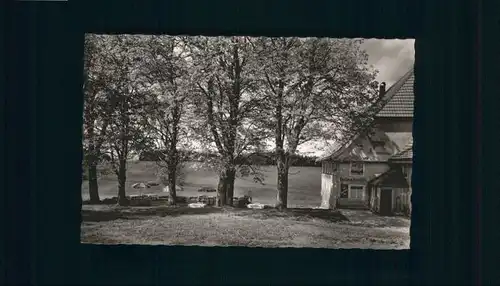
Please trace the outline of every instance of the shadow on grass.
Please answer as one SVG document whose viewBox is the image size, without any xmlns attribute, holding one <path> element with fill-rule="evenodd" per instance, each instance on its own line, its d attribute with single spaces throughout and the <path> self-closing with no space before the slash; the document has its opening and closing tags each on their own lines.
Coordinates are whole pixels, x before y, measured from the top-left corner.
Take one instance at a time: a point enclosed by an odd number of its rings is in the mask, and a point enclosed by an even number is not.
<svg viewBox="0 0 500 286">
<path fill-rule="evenodd" d="M 141 219 L 147 217 L 158 216 L 163 217 L 170 216 L 174 217 L 184 215 L 199 215 L 215 213 L 219 213 L 223 211 L 222 209 L 212 207 L 198 208 L 190 208 L 186 206 L 180 205 L 178 206 L 167 206 L 145 207 L 118 207 L 114 206 L 100 209 L 82 209 L 82 221 L 91 222 L 102 222 L 120 219 Z"/>
<path fill-rule="evenodd" d="M 85 237 L 85 244 L 120 244 L 121 242 L 121 241 L 103 236 L 98 234 L 93 234 Z"/>
<path fill-rule="evenodd" d="M 321 209 L 299 208 L 290 208 L 284 211 L 279 211 L 276 209 L 269 208 L 271 209 L 257 210 L 242 210 L 234 213 L 238 216 L 245 216 L 258 219 L 285 218 L 293 219 L 299 221 L 307 221 L 313 219 L 320 219 L 326 221 L 333 222 L 348 221 L 348 218 L 338 211 Z"/>
<path fill-rule="evenodd" d="M 375 214 L 370 211 L 364 210 L 342 210 L 343 214 L 348 218 L 349 224 L 354 225 L 362 225 L 368 227 L 409 227 L 411 219 L 403 216 L 383 216 Z"/>
<path fill-rule="evenodd" d="M 125 215 L 121 214 L 120 212 L 108 211 L 91 211 L 93 210 L 88 211 L 82 210 L 82 221 L 87 222 L 104 222 L 111 221 L 119 219 L 131 219 Z"/>
<path fill-rule="evenodd" d="M 326 221 L 333 222 L 350 221 L 341 212 L 332 210 L 301 208 L 291 208 L 284 211 L 279 211 L 273 208 L 267 208 L 260 210 L 232 208 L 233 207 L 218 208 L 214 207 L 196 208 L 190 208 L 185 205 L 181 204 L 176 206 L 133 207 L 119 207 L 113 206 L 89 207 L 82 209 L 82 218 L 84 222 L 102 222 L 120 219 L 139 219 L 156 216 L 163 217 L 169 216 L 173 217 L 189 215 L 205 215 L 217 213 L 223 213 L 232 215 L 257 219 L 262 219 L 285 218 L 292 219 L 298 221 L 307 221 L 313 219 L 320 219 Z"/>
</svg>

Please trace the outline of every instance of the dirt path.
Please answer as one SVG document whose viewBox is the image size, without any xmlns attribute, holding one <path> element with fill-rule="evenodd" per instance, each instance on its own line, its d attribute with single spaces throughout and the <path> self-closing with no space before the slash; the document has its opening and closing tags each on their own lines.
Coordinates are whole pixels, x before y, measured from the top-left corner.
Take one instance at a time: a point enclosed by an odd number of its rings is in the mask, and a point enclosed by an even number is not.
<svg viewBox="0 0 500 286">
<path fill-rule="evenodd" d="M 122 244 L 149 244 L 221 246 L 277 247 L 345 248 L 398 249 L 409 249 L 409 236 L 408 227 L 379 224 L 363 225 L 358 222 L 329 220 L 323 217 L 292 215 L 277 216 L 273 211 L 262 211 L 215 211 L 211 212 L 170 215 L 134 216 L 131 212 L 128 215 L 106 221 L 85 221 L 82 225 L 82 242 L 91 243 Z M 355 217 L 355 213 L 350 213 L 350 217 Z"/>
</svg>

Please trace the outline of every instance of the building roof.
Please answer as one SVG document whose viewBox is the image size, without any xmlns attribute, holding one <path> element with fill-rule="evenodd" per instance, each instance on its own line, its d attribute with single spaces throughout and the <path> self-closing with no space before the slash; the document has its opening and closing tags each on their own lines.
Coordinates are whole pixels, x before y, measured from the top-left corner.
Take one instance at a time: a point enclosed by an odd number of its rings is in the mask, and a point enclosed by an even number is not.
<svg viewBox="0 0 500 286">
<path fill-rule="evenodd" d="M 399 151 L 406 149 L 406 145 L 412 140 L 412 136 L 413 136 L 412 132 L 384 132 L 387 136 L 393 143 L 397 145 Z"/>
<path fill-rule="evenodd" d="M 413 67 L 404 75 L 386 91 L 379 104 L 380 109 L 376 115 L 376 117 L 413 117 L 414 105 L 414 71 Z"/>
<path fill-rule="evenodd" d="M 405 177 L 400 168 L 392 168 L 387 171 L 379 176 L 376 177 L 370 180 L 367 184 L 378 187 L 382 187 L 405 188 L 409 188 L 409 186 L 408 182 Z"/>
<path fill-rule="evenodd" d="M 331 160 L 342 162 L 358 161 L 369 162 L 385 162 L 394 156 L 406 150 L 408 142 L 412 140 L 412 132 L 400 132 L 388 133 L 376 128 L 372 128 L 370 134 L 359 134 L 352 139 L 349 143 L 339 148 L 334 152 L 325 156 L 319 158 L 317 161 Z M 383 146 L 376 146 L 374 142 L 384 142 Z M 353 144 L 361 145 L 359 146 L 353 146 Z M 350 152 L 347 151 L 351 148 Z"/>
<path fill-rule="evenodd" d="M 411 137 L 409 141 L 405 146 L 402 151 L 390 157 L 389 161 L 401 161 L 412 160 L 413 156 L 413 138 Z"/>
<path fill-rule="evenodd" d="M 413 87 L 414 81 L 414 69 L 412 65 L 412 68 L 387 90 L 383 97 L 372 106 L 376 117 L 402 118 L 413 117 L 414 91 Z M 329 159 L 334 159 L 339 156 L 363 134 L 357 134 L 350 139 L 347 144 L 341 145 L 332 153 L 324 155 L 317 159 L 317 161 L 321 161 Z M 387 134 L 391 140 L 395 142 L 398 147 L 402 148 L 400 141 L 404 143 L 408 142 L 407 138 L 411 137 L 411 133 L 405 133 L 407 132 L 399 134 Z M 368 128 L 368 129 L 372 128 L 372 125 Z"/>
<path fill-rule="evenodd" d="M 384 162 L 388 161 L 390 157 L 400 152 L 400 151 L 403 146 L 399 146 L 393 139 L 384 132 L 377 128 L 373 128 L 371 133 L 364 136 L 357 136 L 350 145 L 339 149 L 327 158 L 340 162 L 362 161 L 365 162 Z M 408 136 L 411 136 L 411 133 L 407 133 Z"/>
</svg>

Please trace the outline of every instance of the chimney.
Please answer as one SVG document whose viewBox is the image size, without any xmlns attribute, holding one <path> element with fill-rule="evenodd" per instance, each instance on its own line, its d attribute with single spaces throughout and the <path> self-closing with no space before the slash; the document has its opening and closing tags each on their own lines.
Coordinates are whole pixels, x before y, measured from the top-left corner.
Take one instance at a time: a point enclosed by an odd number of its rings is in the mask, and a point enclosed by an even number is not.
<svg viewBox="0 0 500 286">
<path fill-rule="evenodd" d="M 385 95 L 386 89 L 386 83 L 384 82 L 382 82 L 379 87 L 379 98 L 381 98 Z"/>
</svg>

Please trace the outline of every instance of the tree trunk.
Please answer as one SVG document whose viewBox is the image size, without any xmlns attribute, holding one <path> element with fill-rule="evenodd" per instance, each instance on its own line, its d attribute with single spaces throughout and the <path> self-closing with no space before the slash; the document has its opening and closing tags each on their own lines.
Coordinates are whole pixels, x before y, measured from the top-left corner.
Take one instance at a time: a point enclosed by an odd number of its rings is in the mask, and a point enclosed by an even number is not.
<svg viewBox="0 0 500 286">
<path fill-rule="evenodd" d="M 169 205 L 175 205 L 176 203 L 176 174 L 176 166 L 169 166 L 168 175 L 169 196 L 168 199 Z"/>
<path fill-rule="evenodd" d="M 217 189 L 217 206 L 221 207 L 227 205 L 232 206 L 233 202 L 234 192 L 234 185 L 236 172 L 234 168 L 230 168 L 232 169 L 227 169 L 223 171 L 219 178 L 218 188 Z"/>
<path fill-rule="evenodd" d="M 94 204 L 100 202 L 99 191 L 98 193 L 97 172 L 97 168 L 96 164 L 95 159 L 90 159 L 89 157 L 88 166 L 88 179 L 89 189 L 90 203 Z"/>
<path fill-rule="evenodd" d="M 226 193 L 226 201 L 227 205 L 233 206 L 234 191 L 234 187 L 236 171 L 233 169 L 229 169 L 231 170 L 226 170 L 226 186 L 227 184 Z"/>
<path fill-rule="evenodd" d="M 100 202 L 98 190 L 97 175 L 97 168 L 98 154 L 96 153 L 97 149 L 93 142 L 91 141 L 88 147 L 87 154 L 85 154 L 87 162 L 89 191 L 90 202 L 94 204 Z M 89 137 L 93 139 L 94 134 L 94 130 L 93 125 L 89 125 L 91 126 L 87 126 L 87 132 Z M 91 119 L 91 116 L 87 114 L 87 118 Z"/>
<path fill-rule="evenodd" d="M 179 103 L 176 101 L 172 112 L 173 123 L 172 121 L 172 130 L 169 144 L 168 163 L 168 181 L 170 190 L 169 193 L 169 205 L 176 205 L 176 189 L 177 169 L 179 162 L 179 158 L 177 149 L 178 137 L 179 125 L 178 127 L 179 121 L 181 116 Z M 171 83 L 174 84 L 174 79 L 171 77 Z M 171 53 L 173 53 L 173 44 Z"/>
<path fill-rule="evenodd" d="M 281 211 L 287 208 L 288 182 L 289 165 L 287 161 L 288 161 L 285 153 L 281 150 L 280 154 L 278 154 L 277 159 L 277 170 L 278 174 L 277 183 L 277 199 L 276 208 Z"/>
<path fill-rule="evenodd" d="M 118 203 L 120 206 L 124 206 L 128 205 L 129 201 L 126 197 L 125 185 L 126 183 L 126 160 L 121 160 L 119 161 L 118 180 Z"/>
<path fill-rule="evenodd" d="M 284 82 L 280 79 L 278 83 L 278 89 L 276 94 L 277 96 L 275 108 L 275 112 L 274 116 L 276 121 L 275 130 L 275 141 L 276 147 L 275 151 L 278 176 L 277 179 L 277 201 L 275 206 L 279 211 L 283 210 L 287 208 L 288 177 L 288 161 L 287 154 L 284 149 L 284 138 L 283 133 L 287 124 L 283 122 L 283 100 Z M 285 77 L 284 76 L 284 72 L 285 71 L 281 70 L 281 78 Z"/>
<path fill-rule="evenodd" d="M 219 180 L 217 190 L 217 198 L 216 205 L 217 207 L 221 207 L 226 205 L 227 183 L 227 181 L 225 177 L 225 173 L 224 173 L 219 176 Z"/>
</svg>

